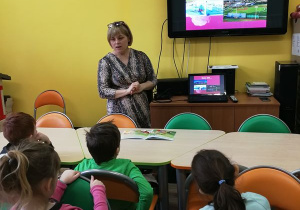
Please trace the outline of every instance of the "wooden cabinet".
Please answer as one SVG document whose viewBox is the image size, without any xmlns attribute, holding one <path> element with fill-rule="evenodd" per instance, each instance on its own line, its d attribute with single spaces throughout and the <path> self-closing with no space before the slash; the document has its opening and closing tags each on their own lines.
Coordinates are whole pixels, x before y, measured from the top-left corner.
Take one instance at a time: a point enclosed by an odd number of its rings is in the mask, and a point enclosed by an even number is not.
<svg viewBox="0 0 300 210">
<path fill-rule="evenodd" d="M 274 98 L 270 96 L 271 102 L 263 102 L 257 97 L 250 97 L 245 93 L 236 93 L 235 95 L 238 100 L 238 103 L 234 103 L 230 100 L 226 103 L 187 103 L 187 96 L 173 96 L 171 103 L 162 103 L 152 102 L 150 105 L 151 116 L 151 120 L 152 128 L 164 128 L 165 124 L 175 115 L 184 112 L 191 112 L 196 113 L 204 117 L 211 125 L 213 130 L 221 130 L 227 132 L 232 132 L 237 131 L 242 122 L 252 115 L 259 114 L 270 114 L 279 117 L 279 109 L 280 103 Z"/>
</svg>

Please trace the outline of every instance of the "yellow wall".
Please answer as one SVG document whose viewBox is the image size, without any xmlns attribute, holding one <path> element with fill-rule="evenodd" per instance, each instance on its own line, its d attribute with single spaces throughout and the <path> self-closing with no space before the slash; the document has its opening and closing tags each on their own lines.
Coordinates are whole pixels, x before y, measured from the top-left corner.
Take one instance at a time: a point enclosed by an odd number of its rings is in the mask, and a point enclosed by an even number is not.
<svg viewBox="0 0 300 210">
<path fill-rule="evenodd" d="M 128 23 L 132 30 L 134 37 L 133 48 L 144 51 L 150 58 L 156 72 L 160 45 L 160 35 L 162 23 L 167 18 L 166 0 L 116 0 L 112 1 L 92 0 L 0 0 L 0 72 L 12 76 L 12 81 L 4 81 L 4 94 L 13 96 L 14 102 L 13 111 L 21 111 L 33 114 L 33 104 L 36 97 L 39 93 L 47 89 L 55 89 L 61 92 L 65 99 L 67 106 L 67 113 L 73 122 L 75 126 L 91 126 L 102 116 L 106 114 L 106 100 L 100 99 L 97 90 L 97 70 L 98 60 L 111 50 L 106 40 L 107 24 L 117 20 L 123 20 Z M 244 87 L 245 81 L 267 81 L 273 89 L 274 77 L 274 64 L 276 60 L 291 60 L 291 37 L 292 31 L 291 22 L 289 21 L 288 33 L 280 36 L 232 37 L 212 38 L 210 65 L 216 65 L 237 64 L 239 68 L 236 73 L 236 90 L 245 91 Z M 206 71 L 209 38 L 195 38 L 190 40 L 190 49 L 189 72 L 201 73 Z M 158 78 L 176 77 L 176 73 L 172 58 L 172 40 L 167 37 L 167 24 L 165 24 L 163 35 L 163 50 Z M 176 39 L 177 66 L 181 66 L 183 39 Z M 290 0 L 290 6 L 289 13 L 295 10 L 297 0 Z"/>
</svg>

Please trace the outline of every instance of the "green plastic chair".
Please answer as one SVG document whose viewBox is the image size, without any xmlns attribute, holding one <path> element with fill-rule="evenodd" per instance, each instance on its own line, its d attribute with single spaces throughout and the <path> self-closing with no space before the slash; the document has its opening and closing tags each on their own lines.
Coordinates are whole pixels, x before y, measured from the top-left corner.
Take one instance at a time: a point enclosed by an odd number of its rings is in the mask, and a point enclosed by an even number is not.
<svg viewBox="0 0 300 210">
<path fill-rule="evenodd" d="M 93 210 L 94 205 L 93 198 L 93 197 L 90 192 L 90 184 L 88 179 L 84 177 L 80 176 L 80 177 L 70 184 L 68 186 L 65 191 L 61 200 L 62 204 L 69 204 L 73 206 L 80 207 L 81 209 L 88 210 Z"/>
<path fill-rule="evenodd" d="M 96 179 L 101 180 L 106 187 L 106 195 L 111 209 L 125 210 L 136 209 L 136 205 L 139 201 L 139 194 L 138 187 L 134 180 L 127 176 L 123 174 L 117 172 L 100 169 L 92 169 L 81 172 L 81 176 L 83 176 L 89 179 L 93 175 Z M 149 210 L 154 210 L 157 202 L 158 195 L 154 193 L 151 205 Z"/>
<path fill-rule="evenodd" d="M 241 125 L 238 130 L 238 132 L 251 132 L 270 133 L 291 133 L 291 132 L 288 126 L 280 119 L 272 115 L 266 114 L 259 114 L 251 117 L 245 120 Z"/>
<path fill-rule="evenodd" d="M 212 129 L 210 125 L 205 118 L 197 114 L 188 112 L 184 112 L 186 113 L 181 113 L 176 115 L 169 120 L 165 126 L 165 129 L 181 129 L 200 130 L 212 130 Z"/>
<path fill-rule="evenodd" d="M 3 210 L 7 210 L 11 209 L 12 205 L 11 205 L 7 203 L 0 203 L 0 209 Z"/>
</svg>

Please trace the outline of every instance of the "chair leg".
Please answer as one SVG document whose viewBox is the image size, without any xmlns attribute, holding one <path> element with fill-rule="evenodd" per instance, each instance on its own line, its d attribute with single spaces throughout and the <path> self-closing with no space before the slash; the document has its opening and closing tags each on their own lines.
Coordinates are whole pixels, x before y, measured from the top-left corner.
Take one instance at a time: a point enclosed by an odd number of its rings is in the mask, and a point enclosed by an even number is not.
<svg viewBox="0 0 300 210">
<path fill-rule="evenodd" d="M 154 193 L 151 205 L 149 209 L 150 210 L 155 210 L 157 206 L 156 203 L 157 205 L 158 196 L 159 195 L 155 194 Z"/>
</svg>

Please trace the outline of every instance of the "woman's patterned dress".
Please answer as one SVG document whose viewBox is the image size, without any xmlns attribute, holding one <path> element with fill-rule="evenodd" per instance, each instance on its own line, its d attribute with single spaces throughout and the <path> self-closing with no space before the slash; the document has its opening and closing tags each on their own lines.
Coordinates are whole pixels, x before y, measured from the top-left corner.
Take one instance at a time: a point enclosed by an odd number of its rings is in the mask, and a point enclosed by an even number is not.
<svg viewBox="0 0 300 210">
<path fill-rule="evenodd" d="M 112 53 L 109 53 L 99 61 L 98 74 L 98 89 L 100 97 L 108 99 L 107 104 L 107 114 L 116 113 L 122 113 L 127 115 L 133 119 L 136 123 L 139 128 L 148 128 L 151 126 L 150 121 L 150 111 L 147 96 L 145 91 L 136 94 L 130 95 L 115 99 L 115 94 L 116 90 L 126 89 L 134 82 L 138 81 L 139 83 L 143 83 L 147 81 L 150 81 L 156 85 L 157 81 L 152 65 L 149 59 L 145 53 L 130 48 L 129 58 L 127 66 L 119 59 Z"/>
</svg>

